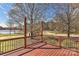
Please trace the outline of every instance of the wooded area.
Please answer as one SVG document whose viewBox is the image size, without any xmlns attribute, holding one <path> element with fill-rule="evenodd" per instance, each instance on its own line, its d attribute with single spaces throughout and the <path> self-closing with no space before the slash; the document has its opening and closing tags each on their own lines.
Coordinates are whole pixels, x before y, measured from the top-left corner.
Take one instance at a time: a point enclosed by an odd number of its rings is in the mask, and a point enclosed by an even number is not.
<svg viewBox="0 0 79 59">
<path fill-rule="evenodd" d="M 11 27 L 14 25 L 12 24 L 17 24 L 18 27 L 23 28 L 24 24 L 23 26 L 24 17 L 26 16 L 28 21 L 28 26 L 32 26 L 30 27 L 31 29 L 30 31 L 31 33 L 32 36 L 33 34 L 32 35 L 34 23 L 37 23 L 39 21 L 44 21 L 44 30 L 49 30 L 60 33 L 67 33 L 68 35 L 68 37 L 70 37 L 70 33 L 79 33 L 79 4 L 70 3 L 70 4 L 65 3 L 67 4 L 61 3 L 63 4 L 57 4 L 53 3 L 52 5 L 52 3 L 48 4 L 39 4 L 35 3 L 37 4 L 32 3 L 30 4 L 31 3 L 24 4 L 20 3 L 16 4 L 18 3 L 14 4 L 13 8 L 8 12 L 9 16 L 10 20 L 9 18 L 8 26 Z M 49 10 L 50 7 L 51 11 L 49 11 L 50 13 L 47 13 L 47 15 L 48 15 L 52 17 L 47 20 L 46 14 L 47 11 L 48 10 Z M 52 15 L 52 16 L 50 14 L 51 12 Z"/>
</svg>

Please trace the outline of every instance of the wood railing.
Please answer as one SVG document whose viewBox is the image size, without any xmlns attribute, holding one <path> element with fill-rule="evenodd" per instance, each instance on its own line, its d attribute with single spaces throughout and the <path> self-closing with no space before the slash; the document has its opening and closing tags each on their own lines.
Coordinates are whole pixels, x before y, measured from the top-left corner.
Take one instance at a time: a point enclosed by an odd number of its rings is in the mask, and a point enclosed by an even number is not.
<svg viewBox="0 0 79 59">
<path fill-rule="evenodd" d="M 54 48 L 60 47 L 58 48 L 64 48 L 72 50 L 79 52 L 79 37 L 72 37 L 69 39 L 65 36 L 57 36 L 48 35 L 44 36 L 45 41 L 49 43 L 47 44 L 50 44 L 54 46 L 58 46 Z"/>
<path fill-rule="evenodd" d="M 7 53 L 21 48 L 25 48 L 25 44 L 24 41 L 25 41 L 25 39 L 24 39 L 25 37 L 16 37 L 16 38 L 2 39 L 2 40 L 0 40 L 0 55 L 4 54 L 4 53 Z M 69 41 L 65 40 L 67 38 L 57 37 L 58 40 L 57 40 L 59 43 L 58 45 L 59 45 L 59 47 L 61 47 L 61 48 L 68 48 L 69 49 L 69 48 L 71 49 L 72 48 L 73 49 L 74 47 L 75 51 L 79 52 L 79 41 L 74 39 L 71 39 Z M 30 43 L 29 40 L 32 40 L 30 39 L 31 36 L 28 36 L 26 37 L 26 43 L 27 43 L 26 48 L 28 48 L 28 46 L 30 46 L 31 45 L 31 48 L 32 48 L 33 44 L 39 43 L 38 42 L 42 42 L 43 41 L 43 42 L 47 42 L 40 39 L 42 38 L 42 35 L 36 35 L 36 36 L 33 36 L 34 39 L 33 39 L 33 42 Z M 48 39 L 49 41 L 50 39 Z M 45 39 L 45 38 L 43 37 Z M 65 41 L 64 41 L 65 40 Z M 70 42 L 69 42 L 70 41 Z M 56 45 L 57 45 L 57 44 Z"/>
<path fill-rule="evenodd" d="M 58 36 L 57 38 L 59 42 L 59 46 L 62 48 L 68 49 L 76 52 L 79 52 L 79 37 L 70 37 L 70 39 L 66 38 L 68 37 Z"/>
<path fill-rule="evenodd" d="M 7 53 L 21 48 L 25 48 L 25 42 L 24 42 L 25 41 L 25 37 L 8 38 L 8 39 L 2 39 L 2 40 L 0 40 L 0 55 L 4 54 L 4 53 Z M 31 40 L 30 38 L 31 36 L 28 36 L 26 38 L 27 45 L 26 48 L 27 48 L 27 46 L 34 44 L 40 41 L 36 39 L 37 42 L 32 42 L 32 43 L 29 43 L 29 41 L 28 41 L 29 39 Z M 41 37 L 41 35 L 33 36 L 35 40 L 35 37 Z M 40 42 L 41 42 L 41 41 Z"/>
<path fill-rule="evenodd" d="M 20 37 L 16 38 L 12 38 L 0 40 L 0 54 L 3 54 L 14 50 L 20 48 L 24 46 L 24 42 L 23 37 Z"/>
</svg>

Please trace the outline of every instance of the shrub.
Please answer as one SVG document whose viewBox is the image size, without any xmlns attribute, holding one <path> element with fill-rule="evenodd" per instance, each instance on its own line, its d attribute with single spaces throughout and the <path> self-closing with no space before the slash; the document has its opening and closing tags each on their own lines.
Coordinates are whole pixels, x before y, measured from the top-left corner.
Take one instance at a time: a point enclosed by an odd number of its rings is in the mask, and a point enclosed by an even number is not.
<svg viewBox="0 0 79 59">
<path fill-rule="evenodd" d="M 56 45 L 57 43 L 57 41 L 55 37 L 53 36 L 46 36 L 45 39 L 48 44 Z"/>
</svg>

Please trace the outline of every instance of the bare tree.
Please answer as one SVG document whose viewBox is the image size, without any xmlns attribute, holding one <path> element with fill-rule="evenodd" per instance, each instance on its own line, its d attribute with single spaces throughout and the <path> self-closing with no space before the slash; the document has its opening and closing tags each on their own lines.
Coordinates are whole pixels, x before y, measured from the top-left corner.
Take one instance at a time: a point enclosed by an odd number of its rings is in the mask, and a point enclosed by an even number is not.
<svg viewBox="0 0 79 59">
<path fill-rule="evenodd" d="M 15 4 L 13 8 L 9 11 L 9 14 L 10 18 L 15 19 L 13 20 L 17 20 L 15 21 L 23 25 L 24 16 L 25 18 L 26 16 L 29 24 L 30 21 L 30 25 L 31 31 L 30 29 L 31 33 L 31 36 L 33 36 L 33 26 L 34 22 L 41 20 L 41 18 L 44 18 L 44 16 L 43 16 L 45 11 L 47 7 L 47 4 L 41 4 L 27 3 L 22 3 L 24 4 L 20 3 L 16 3 L 18 4 Z"/>
<path fill-rule="evenodd" d="M 70 34 L 73 26 L 75 22 L 78 22 L 74 20 L 78 19 L 78 16 L 79 11 L 78 11 L 79 10 L 78 8 L 78 10 L 77 9 L 78 13 L 77 11 L 76 13 L 76 10 L 78 7 L 79 5 L 77 4 L 57 4 L 55 5 L 56 9 L 55 7 L 56 11 L 55 15 L 56 13 L 55 19 L 56 17 L 55 21 L 57 18 L 57 22 L 59 19 L 59 23 L 64 26 L 64 27 L 67 31 L 67 35 L 69 39 L 70 38 Z M 58 26 L 59 26 L 59 25 L 58 24 Z"/>
<path fill-rule="evenodd" d="M 14 22 L 9 19 L 8 20 L 6 24 L 7 25 L 9 30 L 10 30 L 10 36 L 12 31 L 13 30 L 14 24 Z"/>
</svg>

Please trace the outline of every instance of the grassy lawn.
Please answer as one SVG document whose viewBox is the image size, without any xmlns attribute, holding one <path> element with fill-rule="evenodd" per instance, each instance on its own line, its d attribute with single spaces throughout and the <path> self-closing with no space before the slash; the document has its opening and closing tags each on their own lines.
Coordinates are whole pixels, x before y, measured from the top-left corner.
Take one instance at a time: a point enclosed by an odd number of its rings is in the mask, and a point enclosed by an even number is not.
<svg viewBox="0 0 79 59">
<path fill-rule="evenodd" d="M 62 32 L 50 31 L 44 31 L 50 33 L 54 34 L 52 33 L 59 34 L 68 34 L 66 32 Z M 73 34 L 78 35 L 79 33 L 79 32 L 71 32 L 71 34 Z"/>
</svg>

